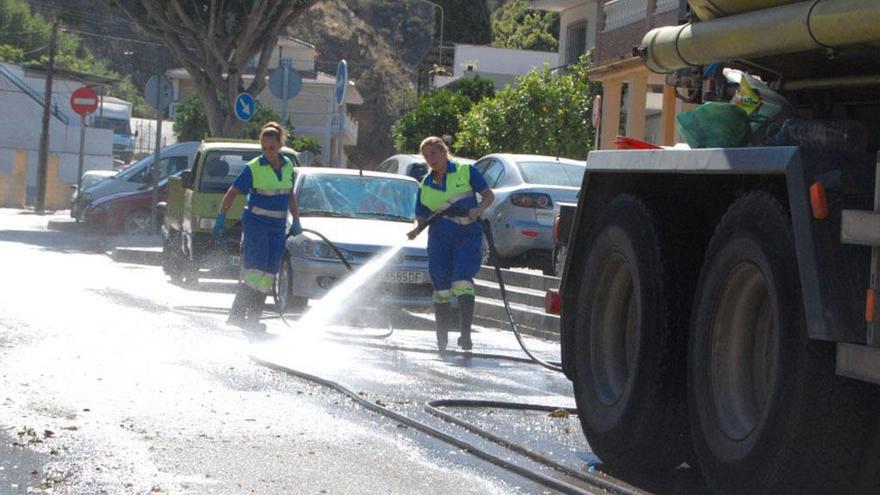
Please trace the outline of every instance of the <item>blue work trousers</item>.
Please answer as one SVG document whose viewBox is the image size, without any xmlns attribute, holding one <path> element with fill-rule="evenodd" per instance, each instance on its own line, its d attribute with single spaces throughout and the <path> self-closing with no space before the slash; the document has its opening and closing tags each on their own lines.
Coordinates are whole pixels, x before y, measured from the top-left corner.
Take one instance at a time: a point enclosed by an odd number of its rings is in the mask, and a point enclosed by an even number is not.
<svg viewBox="0 0 880 495">
<path fill-rule="evenodd" d="M 448 302 L 454 297 L 460 295 L 474 295 L 473 277 L 479 272 L 481 261 L 482 232 L 478 223 L 461 226 L 442 219 L 429 227 L 427 248 L 429 271 L 434 291 L 434 301 L 440 303 Z"/>
<path fill-rule="evenodd" d="M 265 218 L 245 210 L 242 217 L 243 234 L 242 245 L 242 269 L 241 282 L 265 294 L 271 293 L 274 279 L 279 270 L 285 248 L 286 230 L 286 221 L 270 218 Z"/>
</svg>

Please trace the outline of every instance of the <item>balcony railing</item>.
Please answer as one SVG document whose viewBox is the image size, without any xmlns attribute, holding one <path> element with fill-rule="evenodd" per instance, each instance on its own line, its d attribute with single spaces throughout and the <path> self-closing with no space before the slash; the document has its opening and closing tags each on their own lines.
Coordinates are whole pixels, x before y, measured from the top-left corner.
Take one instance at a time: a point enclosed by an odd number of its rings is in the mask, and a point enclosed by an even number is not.
<svg viewBox="0 0 880 495">
<path fill-rule="evenodd" d="M 603 9 L 606 18 L 605 25 L 605 32 L 613 30 L 639 21 L 645 19 L 647 12 L 647 0 L 612 0 L 604 4 Z"/>
</svg>

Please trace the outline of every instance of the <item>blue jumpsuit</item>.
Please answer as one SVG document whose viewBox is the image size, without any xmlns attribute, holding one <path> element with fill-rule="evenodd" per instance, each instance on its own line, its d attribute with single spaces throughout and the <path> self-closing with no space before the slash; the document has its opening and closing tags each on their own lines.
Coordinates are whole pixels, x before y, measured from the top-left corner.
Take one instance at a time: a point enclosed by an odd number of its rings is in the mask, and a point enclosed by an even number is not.
<svg viewBox="0 0 880 495">
<path fill-rule="evenodd" d="M 436 303 L 450 302 L 455 296 L 475 294 L 473 278 L 480 269 L 481 259 L 482 233 L 479 221 L 463 224 L 460 219 L 443 217 L 428 227 L 428 253 L 429 271 L 434 292 L 433 298 Z M 457 196 L 451 190 L 447 192 L 447 180 L 458 172 L 458 167 L 469 167 L 469 184 L 470 194 L 463 194 L 464 198 L 453 202 L 452 207 L 466 211 L 478 206 L 475 193 L 485 192 L 488 186 L 482 174 L 472 165 L 458 164 L 451 161 L 447 163 L 447 172 L 442 183 L 434 183 L 432 172 L 425 176 L 418 194 L 416 205 L 416 216 L 425 218 L 431 215 L 432 211 L 423 201 L 422 188 L 430 188 L 449 197 Z"/>
<path fill-rule="evenodd" d="M 232 185 L 242 193 L 248 193 L 247 207 L 242 215 L 243 236 L 242 247 L 242 283 L 263 294 L 271 293 L 274 279 L 279 270 L 285 247 L 286 230 L 289 205 L 289 196 L 292 192 L 292 174 L 293 164 L 285 157 L 281 157 L 284 163 L 280 169 L 275 171 L 265 156 L 261 155 L 246 166 Z M 255 167 L 264 180 L 272 171 L 278 180 L 269 182 L 277 182 L 285 187 L 279 188 L 260 188 L 258 179 L 255 187 L 255 179 L 251 167 Z"/>
</svg>

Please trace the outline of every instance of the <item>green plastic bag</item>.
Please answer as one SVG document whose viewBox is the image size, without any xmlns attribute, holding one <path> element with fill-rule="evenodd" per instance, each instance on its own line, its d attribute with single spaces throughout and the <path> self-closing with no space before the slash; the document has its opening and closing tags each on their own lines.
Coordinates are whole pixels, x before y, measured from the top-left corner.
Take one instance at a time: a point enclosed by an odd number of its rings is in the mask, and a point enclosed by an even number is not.
<svg viewBox="0 0 880 495">
<path fill-rule="evenodd" d="M 738 147 L 746 146 L 749 142 L 751 134 L 751 128 L 747 112 L 736 105 L 728 103 L 718 103 L 710 102 L 699 106 L 695 110 L 679 114 L 676 118 L 676 129 L 691 148 L 715 148 Z"/>
</svg>

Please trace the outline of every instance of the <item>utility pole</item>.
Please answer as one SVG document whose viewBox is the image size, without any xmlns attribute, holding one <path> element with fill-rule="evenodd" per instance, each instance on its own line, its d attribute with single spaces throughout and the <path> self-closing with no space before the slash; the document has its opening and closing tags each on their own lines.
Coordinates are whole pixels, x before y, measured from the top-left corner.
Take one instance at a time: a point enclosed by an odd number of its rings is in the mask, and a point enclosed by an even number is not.
<svg viewBox="0 0 880 495">
<path fill-rule="evenodd" d="M 38 165 L 36 181 L 36 189 L 35 210 L 37 214 L 44 214 L 45 210 L 45 200 L 47 180 L 50 108 L 52 99 L 52 88 L 54 72 L 54 66 L 59 26 L 59 22 L 56 18 L 53 22 L 49 48 L 49 53 L 47 74 L 45 83 L 43 115 L 42 116 L 42 128 L 39 142 L 38 159 Z"/>
</svg>

